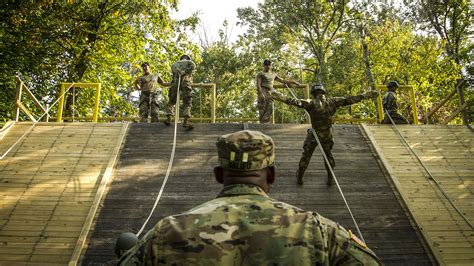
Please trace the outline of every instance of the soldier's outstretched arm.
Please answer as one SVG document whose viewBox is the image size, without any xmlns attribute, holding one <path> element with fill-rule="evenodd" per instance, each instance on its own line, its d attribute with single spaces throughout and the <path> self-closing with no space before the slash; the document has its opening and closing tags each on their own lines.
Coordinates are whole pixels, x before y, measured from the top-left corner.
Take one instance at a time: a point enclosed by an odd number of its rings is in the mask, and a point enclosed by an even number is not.
<svg viewBox="0 0 474 266">
<path fill-rule="evenodd" d="M 167 82 L 163 82 L 165 81 L 159 76 L 157 78 L 158 83 L 163 86 L 171 86 L 171 83 Z"/>
<path fill-rule="evenodd" d="M 310 103 L 309 101 L 303 99 L 299 99 L 293 98 L 286 96 L 279 92 L 275 90 L 272 90 L 271 93 L 271 97 L 275 100 L 285 103 L 289 105 L 295 106 L 299 108 L 303 108 L 306 109 L 309 107 Z"/>
<path fill-rule="evenodd" d="M 134 89 L 136 90 L 140 90 L 141 88 L 139 86 L 139 81 L 138 80 L 140 79 L 136 78 L 134 82 Z"/>
<path fill-rule="evenodd" d="M 276 76 L 275 79 L 277 81 L 287 85 L 299 85 L 301 84 L 297 82 L 292 80 L 287 80 L 280 78 L 282 77 Z"/>
<path fill-rule="evenodd" d="M 332 98 L 337 106 L 345 106 L 354 104 L 367 99 L 374 98 L 378 96 L 378 92 L 374 91 L 369 91 L 369 92 L 362 94 L 354 96 L 340 97 L 336 97 Z"/>
</svg>

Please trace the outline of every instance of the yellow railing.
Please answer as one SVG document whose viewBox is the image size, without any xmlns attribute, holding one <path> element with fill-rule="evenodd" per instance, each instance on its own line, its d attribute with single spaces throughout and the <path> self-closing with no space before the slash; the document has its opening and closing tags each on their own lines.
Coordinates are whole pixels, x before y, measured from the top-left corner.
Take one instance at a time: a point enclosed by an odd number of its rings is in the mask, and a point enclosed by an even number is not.
<svg viewBox="0 0 474 266">
<path fill-rule="evenodd" d="M 20 109 L 32 122 L 37 122 L 37 120 L 33 115 L 30 110 L 29 111 L 23 103 L 22 102 L 23 91 L 27 96 L 29 96 L 33 102 L 43 113 L 43 114 L 47 113 L 47 107 L 46 109 L 33 94 L 30 90 L 23 82 L 19 77 L 16 77 L 17 81 L 17 88 L 16 93 L 15 104 L 14 121 L 18 122 L 20 114 Z M 46 122 L 50 119 L 49 118 L 48 114 L 45 115 L 47 116 L 43 116 Z"/>
<path fill-rule="evenodd" d="M 410 100 L 411 104 L 411 108 L 413 119 L 413 124 L 417 125 L 419 123 L 418 118 L 418 113 L 415 98 L 414 90 L 413 86 L 409 85 L 399 85 L 398 89 L 401 90 L 407 90 L 409 93 Z M 387 86 L 385 85 L 377 85 L 376 88 L 380 93 L 377 100 L 378 115 L 379 123 L 381 123 L 382 122 L 384 118 L 384 114 L 382 104 L 382 93 L 383 93 L 387 90 Z"/>
<path fill-rule="evenodd" d="M 101 88 L 101 84 L 99 83 L 61 83 L 60 97 L 57 116 L 56 122 L 63 122 L 63 117 L 62 119 L 64 106 L 66 88 L 72 87 L 77 88 L 96 88 L 95 101 L 93 112 L 92 122 L 97 122 L 98 120 L 98 116 L 100 97 Z"/>
</svg>

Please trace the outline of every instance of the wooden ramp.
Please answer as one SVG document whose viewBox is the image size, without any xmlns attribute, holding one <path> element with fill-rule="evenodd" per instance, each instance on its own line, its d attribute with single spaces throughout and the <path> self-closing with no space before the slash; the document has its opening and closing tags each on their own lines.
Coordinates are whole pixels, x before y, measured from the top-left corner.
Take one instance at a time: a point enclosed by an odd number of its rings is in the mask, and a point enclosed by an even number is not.
<svg viewBox="0 0 474 266">
<path fill-rule="evenodd" d="M 335 171 L 343 190 L 368 244 L 381 258 L 388 265 L 432 265 L 431 261 L 408 218 L 406 212 L 400 204 L 377 159 L 370 145 L 358 126 L 348 126 L 336 125 L 334 132 L 336 142 L 334 150 L 337 166 Z M 82 261 L 82 265 L 98 265 L 115 260 L 113 248 L 115 241 L 119 234 L 126 231 L 137 232 L 147 217 L 161 186 L 170 156 L 173 136 L 173 127 L 167 127 L 161 124 L 141 124 L 131 124 L 114 174 L 114 178 L 93 228 L 87 250 Z M 217 163 L 215 140 L 220 135 L 243 129 L 241 125 L 233 124 L 198 124 L 193 131 L 185 131 L 179 126 L 176 154 L 173 168 L 162 198 L 154 214 L 147 227 L 147 231 L 162 217 L 184 211 L 215 197 L 222 187 L 214 181 L 213 168 Z M 336 187 L 326 187 L 326 175 L 321 155 L 316 150 L 306 176 L 304 187 L 296 184 L 295 171 L 297 167 L 308 125 L 250 125 L 250 129 L 260 130 L 274 138 L 276 144 L 277 180 L 271 191 L 271 196 L 278 199 L 308 210 L 314 210 L 354 231 L 353 223 Z"/>
<path fill-rule="evenodd" d="M 106 186 L 105 179 L 113 168 L 113 163 L 125 133 L 126 124 L 95 124 L 89 123 L 73 124 L 39 123 L 20 141 L 0 163 L 0 265 L 25 264 L 65 265 L 78 259 L 91 221 L 95 213 L 93 204 L 100 200 L 100 189 Z M 7 150 L 31 127 L 32 123 L 15 123 L 0 141 L 0 153 L 2 154 Z"/>
<path fill-rule="evenodd" d="M 423 233 L 439 263 L 445 265 L 474 265 L 474 231 L 442 194 L 434 182 L 429 180 L 429 176 L 396 133 L 395 129 L 390 126 L 377 125 L 379 126 L 365 126 L 365 129 L 372 140 L 381 158 L 384 162 L 393 180 Z M 398 126 L 402 134 L 450 198 L 457 206 L 471 223 L 474 223 L 474 149 L 473 145 L 474 135 L 470 129 L 460 126 L 427 126 Z"/>
</svg>

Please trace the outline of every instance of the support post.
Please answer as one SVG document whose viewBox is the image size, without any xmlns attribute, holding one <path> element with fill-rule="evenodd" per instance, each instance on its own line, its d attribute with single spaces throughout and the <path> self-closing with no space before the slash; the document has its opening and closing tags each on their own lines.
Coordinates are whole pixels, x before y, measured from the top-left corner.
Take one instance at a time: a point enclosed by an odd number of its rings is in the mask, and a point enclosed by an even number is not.
<svg viewBox="0 0 474 266">
<path fill-rule="evenodd" d="M 413 122 L 414 125 L 418 125 L 419 124 L 418 117 L 418 113 L 416 104 L 414 90 L 412 86 L 409 91 L 411 103 L 412 106 Z"/>
<path fill-rule="evenodd" d="M 65 84 L 61 84 L 61 88 L 59 96 L 60 98 L 58 105 L 57 117 L 56 122 L 60 123 L 61 121 L 62 123 L 62 117 L 64 105 L 65 89 Z"/>
<path fill-rule="evenodd" d="M 15 100 L 15 108 L 14 121 L 18 122 L 19 119 L 20 109 L 19 105 L 17 103 L 21 102 L 22 92 L 23 83 L 22 82 L 18 76 L 17 79 L 17 88 Z"/>
<path fill-rule="evenodd" d="M 99 104 L 100 100 L 101 84 L 102 83 L 99 83 L 97 88 L 95 100 L 95 106 L 94 106 L 92 122 L 97 123 L 98 119 Z"/>
<path fill-rule="evenodd" d="M 456 88 L 458 95 L 458 99 L 460 108 L 465 105 L 464 92 L 463 86 L 464 80 L 459 80 L 458 82 L 459 86 L 456 87 Z M 469 125 L 469 120 L 468 113 L 466 108 L 463 108 L 461 112 L 464 125 Z"/>
<path fill-rule="evenodd" d="M 211 108 L 211 123 L 216 123 L 216 84 L 213 84 L 212 88 L 211 86 L 211 102 L 210 100 Z"/>
</svg>

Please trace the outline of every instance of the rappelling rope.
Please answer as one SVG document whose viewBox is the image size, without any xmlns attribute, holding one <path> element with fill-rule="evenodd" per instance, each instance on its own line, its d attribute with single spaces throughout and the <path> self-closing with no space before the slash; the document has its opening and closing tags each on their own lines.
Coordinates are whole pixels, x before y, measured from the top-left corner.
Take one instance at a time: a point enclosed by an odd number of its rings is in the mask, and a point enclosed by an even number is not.
<svg viewBox="0 0 474 266">
<path fill-rule="evenodd" d="M 48 107 L 45 111 L 39 118 L 36 122 L 33 122 L 33 123 L 17 141 L 13 144 L 10 147 L 1 157 L 0 155 L 0 160 L 4 159 L 4 158 L 21 140 L 30 133 L 36 124 L 47 114 L 48 114 L 50 109 L 73 87 L 75 83 L 73 82 L 65 91 L 52 105 Z"/>
<path fill-rule="evenodd" d="M 357 222 L 346 199 L 344 194 L 340 186 L 337 178 L 332 168 L 326 155 L 319 139 L 314 129 L 311 126 L 311 130 L 312 134 L 316 140 L 319 148 L 322 154 L 326 164 L 327 165 L 339 191 L 351 217 L 361 240 L 365 243 L 365 239 L 364 239 Z M 293 90 L 286 84 L 285 84 L 287 88 L 295 99 L 297 99 L 297 98 Z M 304 109 L 305 113 L 309 116 L 309 113 Z"/>
<path fill-rule="evenodd" d="M 410 145 L 406 139 L 401 133 L 390 115 L 386 109 L 385 108 L 384 112 L 390 120 L 397 133 L 403 141 L 404 143 L 409 149 L 416 158 L 419 163 L 420 163 L 422 167 L 430 177 L 428 179 L 433 181 L 438 188 L 451 205 L 471 228 L 471 229 L 474 228 L 473 224 L 471 223 L 463 213 L 456 205 L 443 189 L 425 165 L 416 152 L 412 149 Z"/>
<path fill-rule="evenodd" d="M 160 200 L 165 187 L 168 180 L 169 176 L 171 170 L 175 155 L 176 143 L 177 132 L 177 128 L 179 117 L 179 91 L 180 87 L 181 75 L 179 75 L 178 78 L 177 94 L 176 98 L 177 100 L 175 106 L 174 130 L 173 145 L 171 154 L 164 180 L 161 186 L 161 187 L 154 204 L 147 219 L 146 219 L 144 223 L 136 235 L 138 237 L 140 236 L 155 210 Z"/>
</svg>

